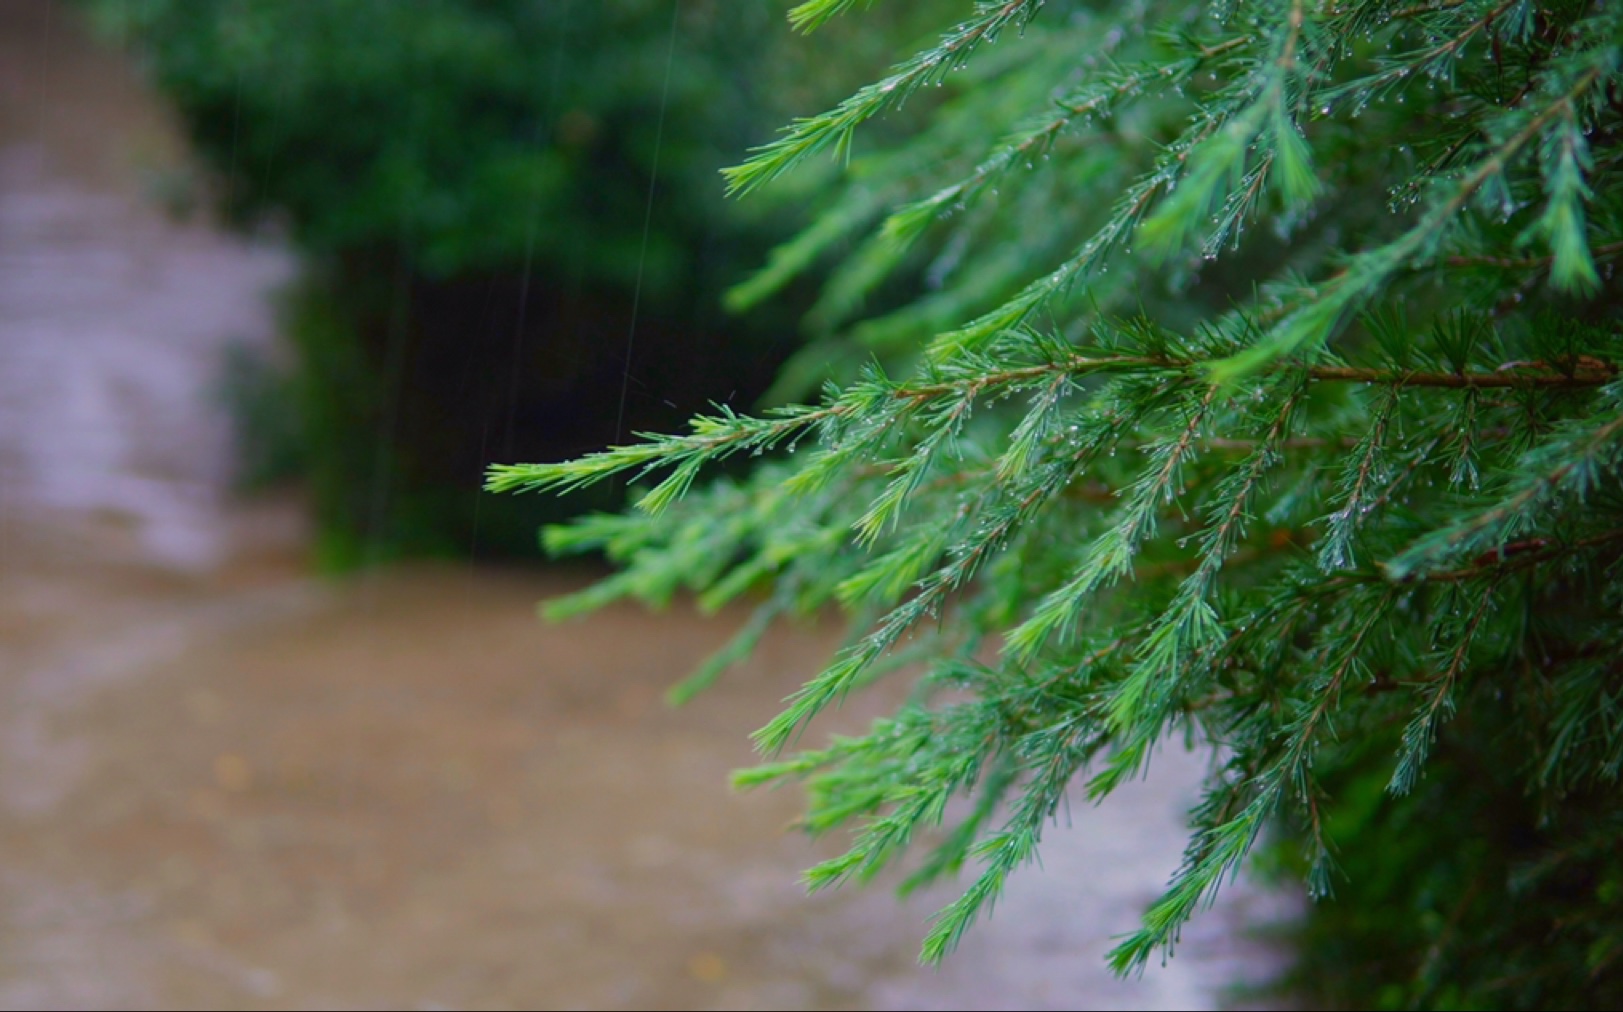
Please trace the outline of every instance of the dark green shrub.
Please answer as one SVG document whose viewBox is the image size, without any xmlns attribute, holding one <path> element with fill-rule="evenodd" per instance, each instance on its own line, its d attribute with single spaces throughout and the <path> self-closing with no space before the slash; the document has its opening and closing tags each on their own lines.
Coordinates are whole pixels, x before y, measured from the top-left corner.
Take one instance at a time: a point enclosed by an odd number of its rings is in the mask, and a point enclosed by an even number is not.
<svg viewBox="0 0 1623 1012">
<path fill-rule="evenodd" d="M 221 208 L 238 222 L 281 222 L 309 264 L 289 327 L 301 355 L 304 457 L 318 487 L 317 504 L 335 559 L 436 549 L 532 551 L 534 514 L 478 495 L 480 475 L 492 459 L 568 456 L 633 430 L 669 426 L 712 401 L 751 402 L 796 340 L 791 306 L 743 324 L 722 310 L 719 295 L 763 255 L 779 214 L 727 207 L 716 181 L 718 169 L 781 114 L 766 98 L 789 72 L 776 43 L 786 35 L 770 12 L 752 4 L 655 0 L 325 0 L 310 3 L 89 0 L 105 30 L 136 45 L 164 92 L 176 102 L 214 173 Z"/>
</svg>

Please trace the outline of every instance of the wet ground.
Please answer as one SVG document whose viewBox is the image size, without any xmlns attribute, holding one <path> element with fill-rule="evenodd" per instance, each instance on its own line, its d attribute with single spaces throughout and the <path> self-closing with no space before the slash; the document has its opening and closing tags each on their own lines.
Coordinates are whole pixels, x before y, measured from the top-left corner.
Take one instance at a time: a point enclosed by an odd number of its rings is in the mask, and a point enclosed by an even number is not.
<svg viewBox="0 0 1623 1012">
<path fill-rule="evenodd" d="M 1101 957 L 1176 866 L 1201 757 L 1169 752 L 1150 778 L 1096 810 L 1080 803 L 1032 868 L 944 969 L 923 971 L 912 962 L 928 914 L 950 891 L 899 902 L 883 890 L 805 897 L 795 875 L 838 842 L 811 843 L 786 829 L 799 804 L 792 792 L 736 795 L 726 773 L 751 761 L 746 736 L 830 651 L 836 629 L 782 629 L 718 689 L 681 711 L 665 707 L 660 693 L 728 635 L 740 616 L 611 609 L 582 623 L 548 627 L 535 620 L 535 601 L 578 586 L 590 573 L 505 571 L 460 565 L 404 567 L 335 584 L 305 573 L 297 499 L 241 504 L 225 494 L 226 424 L 212 392 L 226 345 L 273 340 L 268 293 L 292 271 L 285 251 L 168 218 L 153 199 L 190 172 L 173 124 L 119 55 L 91 43 L 60 2 L 0 0 L 0 1008 L 1056 1008 L 1203 1008 L 1277 968 L 1280 954 L 1251 933 L 1292 910 L 1292 899 L 1238 886 L 1196 923 L 1174 963 L 1137 981 L 1112 981 Z M 883 699 L 855 703 L 836 723 L 858 727 Z"/>
<path fill-rule="evenodd" d="M 1222 986 L 1268 965 L 1267 949 L 1243 938 L 1244 907 L 1232 904 L 1207 919 L 1171 968 L 1126 985 L 1109 980 L 1099 961 L 1110 933 L 1127 928 L 1182 845 L 1176 822 L 1192 763 L 1173 760 L 1155 781 L 1099 811 L 1084 811 L 944 971 L 921 971 L 911 963 L 924 918 L 943 893 L 901 905 L 883 891 L 805 898 L 794 873 L 827 850 L 784 831 L 798 803 L 791 793 L 738 796 L 724 786 L 727 772 L 751 760 L 742 732 L 766 720 L 781 694 L 831 645 L 828 633 L 785 631 L 723 689 L 678 712 L 663 706 L 661 689 L 723 638 L 726 624 L 618 608 L 581 625 L 549 628 L 534 622 L 532 601 L 576 583 L 556 576 L 420 567 L 336 587 L 280 577 L 219 589 L 136 573 L 101 583 L 96 601 L 68 574 L 55 588 L 74 614 L 30 616 L 51 632 L 7 653 L 0 851 L 0 1004 L 6 1007 L 371 1008 L 1190 1008 L 1211 1006 Z M 6 586 L 4 613 L 13 614 L 32 596 Z"/>
</svg>

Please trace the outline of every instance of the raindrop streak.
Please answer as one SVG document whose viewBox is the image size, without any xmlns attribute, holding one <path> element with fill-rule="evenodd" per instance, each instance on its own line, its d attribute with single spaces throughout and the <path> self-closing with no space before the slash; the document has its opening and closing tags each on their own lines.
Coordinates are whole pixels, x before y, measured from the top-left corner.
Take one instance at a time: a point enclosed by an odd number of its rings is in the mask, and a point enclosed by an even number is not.
<svg viewBox="0 0 1623 1012">
<path fill-rule="evenodd" d="M 520 286 L 517 318 L 514 327 L 508 391 L 507 422 L 502 455 L 509 460 L 513 458 L 515 445 L 516 411 L 520 378 L 523 366 L 523 341 L 529 301 L 533 266 L 533 251 L 540 215 L 538 206 L 532 208 L 526 234 L 523 265 Z"/>
<path fill-rule="evenodd" d="M 619 443 L 623 438 L 624 417 L 631 374 L 632 357 L 651 222 L 669 93 L 681 0 L 672 0 L 672 12 L 667 54 L 667 64 L 664 76 L 645 211 L 644 222 L 634 287 L 621 389 L 615 429 L 615 442 Z"/>
<path fill-rule="evenodd" d="M 397 251 L 387 328 L 387 340 L 383 370 L 383 389 L 381 422 L 375 434 L 376 441 L 369 491 L 368 521 L 362 536 L 361 556 L 366 571 L 364 601 L 367 612 L 375 606 L 376 576 L 387 546 L 387 512 L 394 467 L 394 440 L 397 427 L 405 367 L 405 349 L 410 301 L 408 263 L 403 253 Z M 403 214 L 399 224 L 398 250 L 405 250 L 407 222 Z"/>
<path fill-rule="evenodd" d="M 507 417 L 503 445 L 503 458 L 509 462 L 514 458 L 520 378 L 523 364 L 523 342 L 530 288 L 534 243 L 544 207 L 538 196 L 530 211 L 525 247 L 524 266 L 521 285 L 518 318 L 514 328 L 508 392 Z M 537 126 L 534 142 L 537 147 L 544 143 L 543 131 L 556 111 L 567 50 L 565 44 L 573 3 L 565 3 L 556 34 L 546 106 Z M 480 482 L 476 487 L 468 555 L 470 567 L 476 562 L 483 498 L 486 494 Z M 482 429 L 479 457 L 482 464 L 488 464 L 489 422 L 487 418 Z"/>
<path fill-rule="evenodd" d="M 240 68 L 236 80 L 232 121 L 232 137 L 229 162 L 226 176 L 227 184 L 225 199 L 225 216 L 229 219 L 236 203 L 235 199 L 238 186 L 238 167 L 243 89 L 245 70 Z"/>
</svg>

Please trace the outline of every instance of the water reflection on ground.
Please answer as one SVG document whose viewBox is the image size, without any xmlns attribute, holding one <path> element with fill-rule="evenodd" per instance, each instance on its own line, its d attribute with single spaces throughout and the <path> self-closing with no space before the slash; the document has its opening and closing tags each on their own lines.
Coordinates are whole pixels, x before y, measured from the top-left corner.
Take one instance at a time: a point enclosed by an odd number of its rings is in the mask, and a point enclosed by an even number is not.
<svg viewBox="0 0 1623 1012">
<path fill-rule="evenodd" d="M 795 873 L 832 849 L 785 831 L 799 804 L 790 792 L 737 796 L 725 775 L 752 760 L 745 738 L 833 648 L 834 629 L 781 630 L 723 687 L 680 712 L 664 707 L 661 691 L 728 636 L 737 614 L 703 622 L 683 607 L 661 616 L 621 607 L 569 627 L 539 625 L 533 604 L 588 577 L 425 565 L 326 584 L 303 571 L 297 501 L 234 504 L 224 492 L 225 426 L 211 392 L 225 345 L 271 338 L 265 293 L 290 273 L 285 252 L 164 216 L 144 179 L 186 175 L 174 129 L 120 58 L 89 44 L 62 3 L 0 2 L 0 1008 L 1199 1008 L 1277 966 L 1277 954 L 1246 932 L 1290 909 L 1290 901 L 1239 888 L 1197 923 L 1171 967 L 1124 984 L 1108 978 L 1100 957 L 1176 865 L 1200 757 L 1168 752 L 1153 775 L 1097 811 L 1079 803 L 1073 820 L 945 969 L 925 972 L 912 963 L 927 915 L 951 894 L 940 890 L 900 904 L 882 890 L 804 897 Z M 858 702 L 835 722 L 854 729 L 884 701 Z"/>
</svg>

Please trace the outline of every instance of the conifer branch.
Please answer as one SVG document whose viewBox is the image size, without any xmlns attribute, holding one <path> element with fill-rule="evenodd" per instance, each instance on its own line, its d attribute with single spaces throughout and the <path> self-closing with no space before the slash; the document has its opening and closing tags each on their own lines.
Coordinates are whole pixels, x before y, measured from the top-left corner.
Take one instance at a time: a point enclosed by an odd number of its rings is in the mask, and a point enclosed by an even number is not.
<svg viewBox="0 0 1623 1012">
<path fill-rule="evenodd" d="M 1325 93 L 1321 98 L 1332 103 L 1354 95 L 1364 102 L 1384 89 L 1426 72 L 1431 66 L 1454 57 L 1477 35 L 1487 30 L 1504 14 L 1523 0 L 1499 0 L 1479 17 L 1457 29 L 1452 36 L 1427 48 L 1393 58 L 1386 70 L 1347 83 Z M 1428 10 L 1411 9 L 1402 17 L 1411 17 L 1426 13 L 1449 11 L 1467 4 L 1441 6 Z"/>
<path fill-rule="evenodd" d="M 1430 571 L 1423 576 L 1424 582 L 1441 584 L 1469 582 L 1502 573 L 1525 570 L 1574 553 L 1608 546 L 1623 539 L 1623 529 L 1616 529 L 1592 536 L 1568 541 L 1542 537 L 1536 537 L 1509 542 L 1481 555 L 1466 565 L 1455 569 Z M 1389 580 L 1393 578 L 1387 570 L 1375 578 Z M 1412 578 L 1405 576 L 1397 579 L 1404 580 Z"/>
<path fill-rule="evenodd" d="M 1353 564 L 1352 544 L 1355 533 L 1372 506 L 1373 486 L 1381 482 L 1387 430 L 1398 407 L 1398 390 L 1388 386 L 1382 391 L 1369 428 L 1352 455 L 1347 458 L 1341 483 L 1342 492 L 1337 508 L 1326 519 L 1326 534 L 1318 554 L 1319 566 L 1326 571 L 1348 568 Z"/>
<path fill-rule="evenodd" d="M 874 0 L 804 0 L 788 11 L 788 18 L 795 29 L 808 34 L 825 23 L 847 12 L 859 3 L 872 3 Z"/>
<path fill-rule="evenodd" d="M 1533 270 L 1550 268 L 1554 260 L 1553 255 L 1529 257 L 1513 257 L 1458 254 L 1445 258 L 1444 263 L 1451 267 L 1489 267 L 1507 270 Z M 1612 242 L 1593 247 L 1590 252 L 1595 261 L 1623 255 L 1623 242 Z"/>
<path fill-rule="evenodd" d="M 1404 730 L 1400 749 L 1388 790 L 1392 794 L 1406 794 L 1412 790 L 1421 773 L 1440 724 L 1452 714 L 1453 708 L 1450 697 L 1456 683 L 1466 664 L 1474 638 L 1493 601 L 1497 581 L 1489 580 L 1463 628 L 1458 633 L 1447 666 L 1431 679 L 1425 691 L 1425 701 Z"/>
<path fill-rule="evenodd" d="M 741 165 L 723 171 L 730 194 L 742 195 L 785 173 L 807 157 L 832 147 L 837 158 L 848 159 L 853 132 L 865 121 L 906 99 L 909 95 L 957 67 L 982 43 L 994 40 L 1003 29 L 1029 20 L 1041 5 L 1040 0 L 980 0 L 975 15 L 946 34 L 937 46 L 918 54 L 880 81 L 865 87 L 827 113 L 795 121 L 784 137 L 754 150 L 751 158 Z M 837 3 L 823 7 L 843 8 L 850 5 Z"/>
<path fill-rule="evenodd" d="M 1177 475 L 1197 441 L 1197 437 L 1218 390 L 1210 385 L 1189 411 L 1181 433 L 1150 451 L 1151 467 L 1136 480 L 1125 503 L 1109 530 L 1091 544 L 1078 571 L 1065 584 L 1045 597 L 1031 617 L 1009 632 L 1004 653 L 1027 662 L 1052 634 L 1068 632 L 1083 604 L 1094 591 L 1128 573 L 1141 541 L 1154 530 L 1156 514 L 1163 498 L 1169 500 L 1177 494 Z"/>
<path fill-rule="evenodd" d="M 1388 244 L 1357 254 L 1346 268 L 1319 287 L 1313 298 L 1291 314 L 1259 343 L 1241 353 L 1213 364 L 1210 370 L 1216 380 L 1227 385 L 1279 358 L 1321 346 L 1327 342 L 1348 312 L 1358 307 L 1369 293 L 1440 237 L 1483 186 L 1503 173 L 1521 149 L 1538 137 L 1551 120 L 1569 112 L 1576 101 L 1600 79 L 1608 61 L 1596 57 L 1568 90 L 1527 120 L 1526 124 L 1498 146 L 1462 180 L 1408 232 Z M 1510 0 L 1501 6 L 1507 9 L 1515 0 Z"/>
<path fill-rule="evenodd" d="M 1213 893 L 1251 848 L 1264 825 L 1293 793 L 1306 803 L 1311 790 L 1306 770 L 1318 739 L 1347 682 L 1360 665 L 1363 644 L 1386 616 L 1395 594 L 1389 589 L 1365 601 L 1355 614 L 1362 618 L 1348 636 L 1335 629 L 1337 638 L 1326 640 L 1325 658 L 1331 666 L 1316 680 L 1309 705 L 1285 729 L 1286 738 L 1279 755 L 1245 787 L 1252 797 L 1236 815 L 1200 834 L 1165 894 L 1146 911 L 1143 927 L 1111 952 L 1109 959 L 1118 973 L 1140 968 L 1158 948 L 1171 948 L 1180 928 Z"/>
<path fill-rule="evenodd" d="M 1605 386 L 1617 377 L 1617 366 L 1598 361 L 1591 363 L 1579 363 L 1570 372 L 1544 363 L 1508 363 L 1495 372 L 1402 372 L 1385 369 L 1331 366 L 1311 366 L 1306 372 L 1315 380 L 1329 382 L 1349 382 L 1370 385 L 1476 390 L 1485 389 L 1579 389 Z"/>
<path fill-rule="evenodd" d="M 1017 164 L 1042 156 L 1051 148 L 1061 134 L 1078 121 L 1108 114 L 1122 100 L 1142 93 L 1146 86 L 1178 87 L 1209 63 L 1253 42 L 1249 36 L 1241 36 L 1216 43 L 1200 45 L 1192 55 L 1174 63 L 1156 64 L 1093 79 L 1052 101 L 1058 112 L 1002 141 L 968 176 L 942 189 L 926 199 L 899 209 L 888 218 L 882 228 L 887 235 L 904 240 L 914 239 L 927 224 L 949 209 L 956 209 L 985 190 Z"/>
<path fill-rule="evenodd" d="M 1108 708 L 1110 722 L 1119 736 L 1139 731 L 1146 749 L 1158 739 L 1167 703 L 1199 668 L 1198 659 L 1226 637 L 1212 600 L 1220 570 L 1237 545 L 1254 496 L 1265 473 L 1281 461 L 1281 447 L 1293 425 L 1295 410 L 1307 387 L 1298 381 L 1290 386 L 1274 408 L 1268 429 L 1246 460 L 1224 478 L 1207 509 L 1213 521 L 1201 535 L 1198 562 L 1193 572 L 1181 583 L 1173 599 L 1144 640 L 1140 653 L 1127 677 L 1114 690 Z"/>
<path fill-rule="evenodd" d="M 1101 7 L 1086 27 L 1033 21 L 1019 57 L 992 56 L 916 138 L 831 182 L 830 215 L 783 248 L 741 300 L 782 285 L 844 242 L 855 250 L 822 290 L 806 362 L 835 349 L 850 359 L 898 355 L 910 373 L 868 369 L 828 386 L 818 405 L 698 419 L 691 430 L 568 463 L 492 470 L 495 488 L 574 488 L 617 474 L 661 478 L 634 517 L 585 520 L 547 538 L 553 551 L 600 547 L 626 568 L 564 610 L 630 595 L 658 603 L 685 589 L 709 607 L 765 589 L 753 618 L 701 673 L 704 680 L 743 653 L 773 615 L 839 603 L 855 616 L 854 639 L 754 737 L 759 750 L 779 755 L 826 706 L 916 659 L 926 671 L 908 705 L 861 736 L 770 762 L 738 781 L 804 780 L 810 833 L 855 826 L 848 851 L 807 874 L 813 888 L 869 879 L 935 826 L 945 833 L 914 883 L 979 861 L 971 884 L 931 925 L 923 957 L 941 959 L 1038 849 L 1044 830 L 1078 777 L 1096 798 L 1138 773 L 1172 726 L 1229 750 L 1195 810 L 1182 866 L 1111 963 L 1126 972 L 1172 944 L 1272 825 L 1308 848 L 1310 892 L 1328 891 L 1330 832 L 1348 833 L 1346 777 L 1392 785 L 1391 810 L 1408 813 L 1511 781 L 1516 804 L 1570 812 L 1572 792 L 1623 778 L 1623 699 L 1614 690 L 1623 481 L 1623 336 L 1614 313 L 1619 205 L 1620 12 L 1616 5 L 1488 0 L 1277 2 L 1191 11 L 1153 6 L 1148 34 Z M 823 148 L 848 155 L 853 132 L 1041 4 L 983 1 L 940 42 L 824 115 L 800 121 L 728 176 L 734 191 L 750 190 Z M 1536 770 L 1458 769 L 1438 741 L 1481 742 L 1517 723 L 1537 742 Z M 743 481 L 728 479 L 680 499 L 703 465 L 735 455 L 786 451 Z M 858 6 L 854 0 L 808 0 L 791 17 L 806 31 Z M 1523 674 L 1478 692 L 1479 671 Z M 1461 1003 L 1494 1004 L 1462 977 Z"/>
<path fill-rule="evenodd" d="M 1536 510 L 1558 493 L 1569 492 L 1581 497 L 1618 466 L 1619 440 L 1623 438 L 1623 412 L 1597 426 L 1574 426 L 1525 455 L 1518 479 L 1496 504 L 1467 518 L 1429 534 L 1386 563 L 1383 568 L 1391 579 L 1402 580 L 1424 576 L 1459 553 L 1485 550 L 1501 553 L 1517 534 L 1536 523 Z"/>
<path fill-rule="evenodd" d="M 745 451 L 771 450 L 809 428 L 856 416 L 878 396 L 896 403 L 889 422 L 870 431 L 867 440 L 854 442 L 849 451 L 865 445 L 933 402 L 951 398 L 956 405 L 947 418 L 960 423 L 973 403 L 999 391 L 1111 372 L 1183 373 L 1201 366 L 1197 360 L 1153 355 L 1070 355 L 1055 361 L 970 374 L 963 377 L 916 384 L 898 384 L 877 380 L 828 399 L 821 407 L 787 407 L 760 419 L 725 411 L 721 416 L 695 418 L 688 436 L 642 435 L 646 442 L 614 447 L 579 459 L 552 464 L 492 465 L 487 476 L 487 491 L 572 491 L 629 471 L 639 478 L 664 465 L 678 470 L 654 488 L 641 503 L 644 509 L 657 513 L 687 490 L 703 465 Z M 1310 366 L 1304 373 L 1314 381 L 1463 389 L 1549 389 L 1599 387 L 1615 379 L 1616 365 L 1595 360 L 1578 362 L 1568 371 L 1542 362 L 1506 364 L 1497 371 L 1444 373 L 1335 366 Z M 936 426 L 922 454 L 891 474 L 908 478 L 889 493 L 892 504 L 862 526 L 870 540 L 888 519 L 891 509 L 915 490 L 933 454 L 951 430 Z"/>
</svg>

